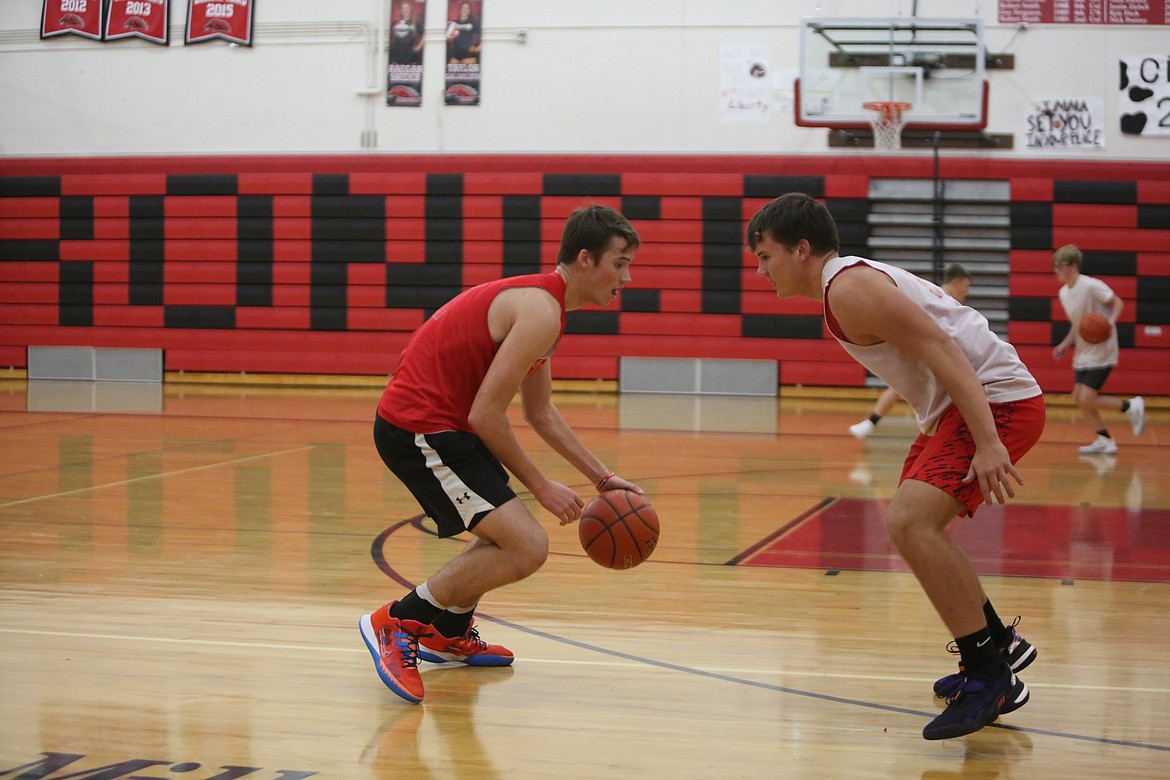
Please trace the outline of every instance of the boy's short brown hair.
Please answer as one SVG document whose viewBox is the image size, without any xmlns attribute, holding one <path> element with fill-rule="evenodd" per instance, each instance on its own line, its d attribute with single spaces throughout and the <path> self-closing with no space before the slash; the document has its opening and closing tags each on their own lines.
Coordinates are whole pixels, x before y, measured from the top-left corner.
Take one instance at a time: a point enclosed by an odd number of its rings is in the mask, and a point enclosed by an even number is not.
<svg viewBox="0 0 1170 780">
<path fill-rule="evenodd" d="M 802 239 L 808 240 L 812 253 L 821 254 L 839 251 L 839 237 L 836 224 L 828 209 L 823 203 L 804 193 L 790 192 L 778 197 L 760 209 L 749 221 L 746 239 L 749 247 L 753 252 L 766 235 L 785 247 L 793 247 Z"/>
<path fill-rule="evenodd" d="M 1057 249 L 1053 256 L 1053 261 L 1054 265 L 1075 265 L 1079 271 L 1083 262 L 1083 253 L 1076 245 L 1068 244 Z"/>
</svg>

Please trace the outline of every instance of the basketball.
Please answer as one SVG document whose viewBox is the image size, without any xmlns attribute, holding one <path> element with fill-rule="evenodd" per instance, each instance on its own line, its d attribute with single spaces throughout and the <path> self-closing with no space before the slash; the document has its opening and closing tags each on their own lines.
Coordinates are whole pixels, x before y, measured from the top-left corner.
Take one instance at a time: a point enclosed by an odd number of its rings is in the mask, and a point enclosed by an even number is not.
<svg viewBox="0 0 1170 780">
<path fill-rule="evenodd" d="M 1079 334 L 1087 343 L 1094 344 L 1103 342 L 1109 338 L 1112 328 L 1107 318 L 1100 314 L 1090 313 L 1083 316 L 1079 324 Z"/>
<path fill-rule="evenodd" d="M 617 489 L 603 492 L 587 504 L 583 511 L 578 527 L 581 545 L 590 558 L 603 567 L 620 570 L 633 568 L 643 562 L 653 553 L 659 538 L 660 525 L 656 511 L 645 497 L 632 491 Z"/>
</svg>

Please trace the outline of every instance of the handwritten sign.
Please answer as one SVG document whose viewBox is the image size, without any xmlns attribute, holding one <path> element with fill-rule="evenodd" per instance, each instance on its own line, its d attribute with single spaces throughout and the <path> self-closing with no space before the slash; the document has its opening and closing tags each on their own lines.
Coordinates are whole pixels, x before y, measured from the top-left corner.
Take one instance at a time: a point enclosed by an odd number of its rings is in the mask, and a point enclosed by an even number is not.
<svg viewBox="0 0 1170 780">
<path fill-rule="evenodd" d="M 1101 98 L 1092 97 L 1088 98 L 1057 98 L 1033 100 L 1026 121 L 1026 147 L 1035 149 L 1056 148 L 1101 148 L 1105 147 L 1104 130 L 1104 103 Z"/>
</svg>

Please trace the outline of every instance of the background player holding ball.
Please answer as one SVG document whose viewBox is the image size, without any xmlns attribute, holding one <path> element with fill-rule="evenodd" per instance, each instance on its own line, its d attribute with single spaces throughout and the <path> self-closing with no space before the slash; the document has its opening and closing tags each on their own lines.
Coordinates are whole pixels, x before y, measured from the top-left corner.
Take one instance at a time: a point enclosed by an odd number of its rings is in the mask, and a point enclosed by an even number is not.
<svg viewBox="0 0 1170 780">
<path fill-rule="evenodd" d="M 1054 359 L 1060 360 L 1067 356 L 1070 349 L 1074 349 L 1073 361 L 1074 377 L 1073 398 L 1086 421 L 1096 433 L 1096 439 L 1078 449 L 1085 455 L 1111 455 L 1117 453 L 1117 446 L 1100 414 L 1100 410 L 1122 411 L 1128 417 L 1135 435 L 1140 435 L 1144 429 L 1144 399 L 1140 396 L 1124 399 L 1099 393 L 1119 358 L 1119 348 L 1115 324 L 1125 304 L 1104 281 L 1081 273 L 1083 253 L 1077 246 L 1069 244 L 1057 249 L 1053 257 L 1054 272 L 1062 284 L 1058 296 L 1070 324 L 1069 332 L 1053 350 Z M 1093 333 L 1089 325 L 1094 315 L 1103 315 L 1108 326 L 1103 338 L 1100 332 Z"/>
<path fill-rule="evenodd" d="M 403 699 L 417 703 L 425 695 L 417 660 L 497 667 L 512 664 L 512 652 L 482 640 L 474 626 L 473 612 L 483 594 L 536 573 L 548 555 L 548 535 L 511 488 L 505 466 L 563 526 L 579 519 L 585 502 L 572 488 L 546 477 L 521 447 L 506 415 L 510 402 L 519 392 L 525 418 L 539 436 L 601 491 L 621 488 L 640 494 L 641 489 L 611 472 L 578 438 L 551 402 L 550 359 L 564 331 L 565 313 L 588 304 L 607 306 L 630 280 L 629 266 L 641 241 L 627 219 L 609 207 L 595 205 L 572 212 L 564 228 L 555 271 L 495 280 L 464 291 L 442 307 L 413 334 L 381 399 L 374 425 L 374 441 L 385 464 L 409 489 L 444 538 L 468 531 L 474 536 L 464 550 L 411 592 L 359 619 L 360 632 L 384 684 Z"/>
</svg>

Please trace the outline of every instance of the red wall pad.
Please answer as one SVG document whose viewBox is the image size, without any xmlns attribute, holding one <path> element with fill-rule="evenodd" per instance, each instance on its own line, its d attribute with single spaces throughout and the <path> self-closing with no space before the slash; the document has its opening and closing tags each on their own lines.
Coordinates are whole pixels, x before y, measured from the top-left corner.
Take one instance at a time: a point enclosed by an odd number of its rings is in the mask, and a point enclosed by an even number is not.
<svg viewBox="0 0 1170 780">
<path fill-rule="evenodd" d="M 576 314 L 552 364 L 555 378 L 617 380 L 618 356 L 740 358 L 778 361 L 782 385 L 864 386 L 866 375 L 824 331 L 816 302 L 778 301 L 756 275 L 756 259 L 744 248 L 744 223 L 759 207 L 785 191 L 806 191 L 840 213 L 850 252 L 867 253 L 870 180 L 877 178 L 930 179 L 934 164 L 928 156 L 548 155 L 361 155 L 0 159 L 0 363 L 23 367 L 28 344 L 162 347 L 167 370 L 386 375 L 415 327 L 460 290 L 497 277 L 552 269 L 564 218 L 580 205 L 603 202 L 624 211 L 644 240 L 632 269 L 634 282 L 611 307 Z M 1109 381 L 1117 392 L 1170 393 L 1170 163 L 997 159 L 976 156 L 947 158 L 942 174 L 948 178 L 1008 180 L 1013 208 L 1009 334 L 1047 391 L 1067 391 L 1072 370 L 1051 360 L 1051 345 L 1067 328 L 1056 301 L 1050 254 L 1060 243 L 1077 242 L 1128 304 L 1122 320 L 1122 362 Z"/>
</svg>

